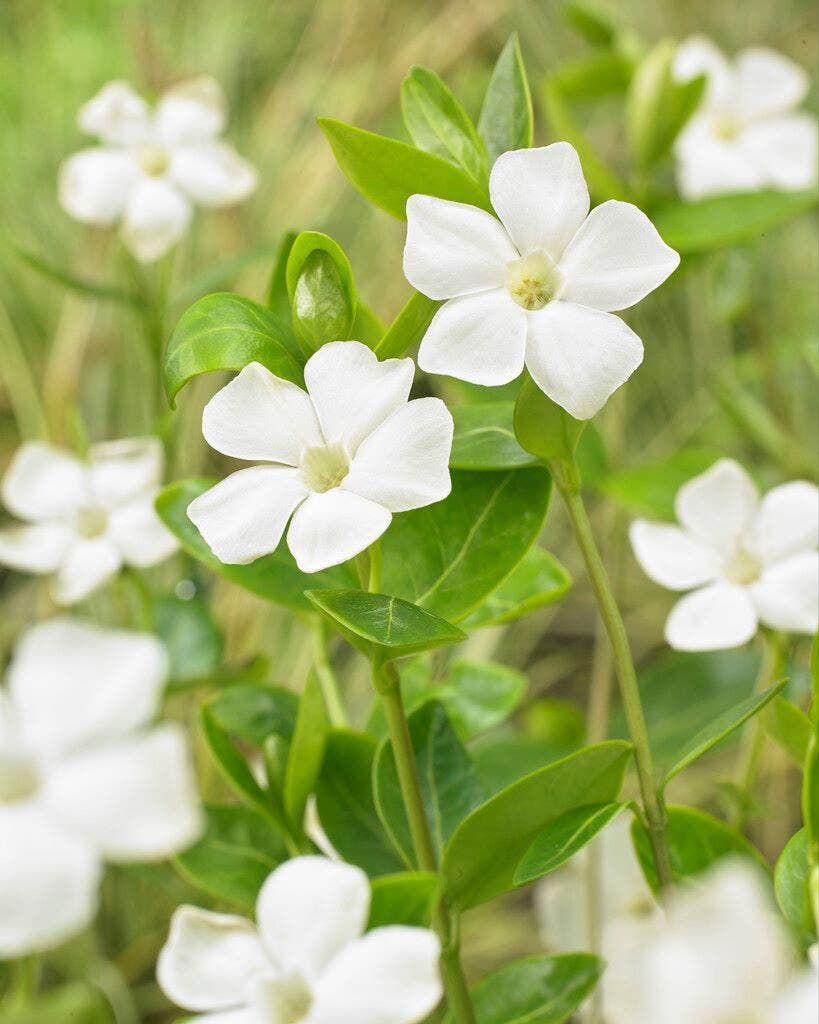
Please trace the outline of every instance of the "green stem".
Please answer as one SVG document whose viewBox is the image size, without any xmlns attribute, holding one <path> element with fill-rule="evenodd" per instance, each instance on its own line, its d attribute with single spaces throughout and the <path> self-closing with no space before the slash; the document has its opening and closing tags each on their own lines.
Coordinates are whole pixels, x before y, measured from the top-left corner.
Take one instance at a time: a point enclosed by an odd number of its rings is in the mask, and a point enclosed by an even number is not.
<svg viewBox="0 0 819 1024">
<path fill-rule="evenodd" d="M 31 1002 L 38 990 L 40 974 L 40 958 L 35 954 L 22 957 L 12 962 L 11 967 L 11 979 L 7 996 L 3 1003 L 11 1010 L 22 1010 Z"/>
<path fill-rule="evenodd" d="M 580 476 L 574 461 L 554 460 L 549 463 L 557 487 L 561 494 L 596 597 L 598 608 L 609 639 L 626 720 L 633 745 L 643 808 L 655 866 L 661 889 L 666 889 L 673 881 L 665 833 L 666 813 L 657 783 L 647 728 L 633 661 L 625 628 L 609 579 L 597 546 L 580 491 Z"/>
<path fill-rule="evenodd" d="M 317 618 L 310 624 L 313 636 L 313 663 L 322 691 L 332 725 L 336 727 L 345 727 L 348 723 L 346 713 L 342 699 L 338 682 L 330 662 L 327 649 L 327 637 L 325 624 Z"/>
</svg>

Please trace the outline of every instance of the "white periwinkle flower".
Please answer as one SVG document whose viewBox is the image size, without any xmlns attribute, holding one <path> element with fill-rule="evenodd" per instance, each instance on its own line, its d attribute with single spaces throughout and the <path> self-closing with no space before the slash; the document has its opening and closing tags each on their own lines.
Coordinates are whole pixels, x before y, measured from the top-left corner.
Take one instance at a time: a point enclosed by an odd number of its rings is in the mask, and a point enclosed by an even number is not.
<svg viewBox="0 0 819 1024">
<path fill-rule="evenodd" d="M 85 223 L 106 227 L 120 221 L 123 242 L 141 262 L 154 262 L 183 237 L 191 217 L 191 201 L 206 207 L 223 207 L 240 203 L 256 188 L 257 176 L 253 167 L 218 137 L 225 127 L 226 103 L 218 83 L 207 76 L 185 81 L 163 93 L 154 111 L 126 82 L 112 81 L 79 110 L 78 123 L 81 131 L 100 139 L 101 145 L 75 153 L 62 164 L 59 176 L 59 196 L 62 207 L 73 217 Z"/>
<path fill-rule="evenodd" d="M 148 634 L 98 628 L 71 618 L 56 618 L 30 629 L 17 644 L 0 702 L 0 958 L 14 958 L 55 945 L 87 925 L 95 914 L 102 861 L 155 861 L 180 850 L 196 839 L 202 825 L 186 734 L 173 723 L 148 727 L 159 704 L 167 673 L 167 655 L 160 641 Z"/>
<path fill-rule="evenodd" d="M 418 508 L 444 499 L 451 489 L 448 465 L 453 433 L 453 419 L 441 399 L 427 397 L 408 401 L 414 367 L 411 359 L 389 359 L 380 363 L 372 351 L 357 341 L 338 341 L 325 344 L 308 360 L 304 372 L 306 391 L 254 362 L 248 365 L 205 406 L 202 434 L 212 447 L 228 456 L 267 463 L 238 471 L 193 501 L 187 513 L 217 557 L 227 564 L 248 563 L 276 549 L 289 520 L 287 544 L 301 570 L 315 572 L 350 559 L 373 543 L 389 526 L 393 513 Z"/>
<path fill-rule="evenodd" d="M 810 189 L 817 182 L 817 127 L 814 115 L 794 110 L 809 90 L 809 78 L 802 68 L 780 53 L 767 48 L 748 48 L 739 54 L 732 65 L 713 43 L 702 37 L 692 37 L 681 44 L 675 56 L 674 73 L 678 80 L 687 81 L 703 73 L 707 79 L 702 103 L 681 133 L 675 145 L 679 189 L 684 198 L 695 199 L 709 195 L 754 190 L 766 187 L 784 190 Z"/>
<path fill-rule="evenodd" d="M 819 625 L 819 489 L 807 481 L 795 481 L 773 488 L 760 500 L 756 485 L 735 461 L 723 458 L 702 474 L 682 486 L 676 496 L 676 513 L 681 526 L 637 520 L 631 525 L 630 538 L 637 560 L 649 577 L 669 590 L 694 590 L 680 600 L 671 611 L 664 630 L 668 643 L 678 650 L 700 651 L 741 646 L 755 635 L 759 622 L 775 630 L 813 634 Z"/>
<path fill-rule="evenodd" d="M 192 1024 L 409 1024 L 422 1020 L 438 1003 L 442 992 L 438 971 L 439 943 L 433 932 L 419 927 L 387 926 L 364 933 L 369 911 L 371 887 L 360 869 L 317 856 L 303 856 L 287 861 L 267 878 L 257 900 L 255 925 L 243 918 L 184 906 L 175 911 L 167 943 L 160 954 L 156 975 L 162 989 L 175 1004 L 203 1015 L 192 1018 Z"/>
<path fill-rule="evenodd" d="M 759 869 L 741 860 L 727 858 L 711 869 L 698 886 L 672 896 L 665 919 L 620 919 L 604 931 L 603 949 L 609 965 L 603 980 L 607 1024 L 814 1024 L 819 1018 L 819 980 L 814 967 L 800 971 L 794 967 L 795 958 L 784 923 L 776 914 Z"/>
<path fill-rule="evenodd" d="M 498 386 L 514 379 L 526 368 L 544 393 L 578 420 L 592 417 L 643 361 L 643 344 L 634 332 L 610 311 L 628 309 L 663 282 L 679 264 L 679 256 L 663 242 L 653 225 L 635 205 L 611 200 L 590 211 L 589 193 L 575 149 L 566 142 L 502 154 L 492 168 L 488 190 L 498 219 L 475 207 L 424 195 L 412 195 L 407 202 L 407 234 L 403 273 L 414 287 L 432 299 L 448 299 L 435 316 L 420 346 L 419 366 L 430 373 L 445 374 L 481 385 Z"/>
<path fill-rule="evenodd" d="M 91 445 L 86 462 L 70 452 L 39 442 L 26 442 L 16 452 L 0 484 L 0 495 L 7 509 L 24 522 L 0 529 L 0 563 L 32 574 L 55 574 L 51 587 L 55 601 L 66 606 L 83 599 L 118 572 L 124 564 L 139 568 L 150 567 L 165 559 L 179 547 L 175 538 L 159 519 L 152 504 L 161 484 L 164 456 L 157 438 L 143 437 Z"/>
</svg>

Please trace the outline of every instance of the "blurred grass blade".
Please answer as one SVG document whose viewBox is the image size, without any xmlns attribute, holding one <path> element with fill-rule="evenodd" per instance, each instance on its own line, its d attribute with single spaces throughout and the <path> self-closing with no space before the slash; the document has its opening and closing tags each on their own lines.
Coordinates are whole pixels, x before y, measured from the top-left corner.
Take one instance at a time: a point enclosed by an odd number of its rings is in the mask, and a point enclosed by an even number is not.
<svg viewBox="0 0 819 1024">
<path fill-rule="evenodd" d="M 24 263 L 45 277 L 72 291 L 94 298 L 139 308 L 143 308 L 145 304 L 141 294 L 113 285 L 91 281 L 77 276 L 65 269 L 50 263 L 36 255 L 15 246 L 15 251 Z"/>
</svg>

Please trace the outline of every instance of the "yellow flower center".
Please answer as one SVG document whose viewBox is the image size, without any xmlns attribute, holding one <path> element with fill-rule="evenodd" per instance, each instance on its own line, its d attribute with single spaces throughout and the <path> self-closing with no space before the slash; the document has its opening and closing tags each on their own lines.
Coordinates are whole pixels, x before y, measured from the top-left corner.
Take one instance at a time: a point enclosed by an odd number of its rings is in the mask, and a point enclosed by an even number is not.
<svg viewBox="0 0 819 1024">
<path fill-rule="evenodd" d="M 149 176 L 156 177 L 163 175 L 169 167 L 169 154 L 161 147 L 149 144 L 146 144 L 139 147 L 137 154 L 138 162 L 143 172 Z"/>
<path fill-rule="evenodd" d="M 553 260 L 544 251 L 536 251 L 528 255 L 508 263 L 506 273 L 506 286 L 512 299 L 523 308 L 531 311 L 540 309 L 555 298 L 561 285 L 561 276 Z"/>
<path fill-rule="evenodd" d="M 76 529 L 81 536 L 87 539 L 93 539 L 104 534 L 108 526 L 108 515 L 105 509 L 97 506 L 87 506 L 79 510 L 76 519 Z"/>
<path fill-rule="evenodd" d="M 303 453 L 300 465 L 301 477 L 306 486 L 313 492 L 324 493 L 340 485 L 349 472 L 349 461 L 342 445 L 338 443 L 321 447 L 307 448 Z"/>
<path fill-rule="evenodd" d="M 313 1000 L 312 993 L 299 971 L 291 971 L 262 983 L 262 1006 L 264 1019 L 268 1019 L 271 1024 L 300 1024 L 307 1016 L 311 1008 Z"/>
<path fill-rule="evenodd" d="M 715 114 L 711 120 L 711 128 L 714 135 L 717 139 L 726 142 L 730 142 L 735 140 L 743 127 L 737 115 L 725 112 Z"/>
<path fill-rule="evenodd" d="M 738 542 L 729 558 L 723 564 L 723 574 L 729 582 L 742 586 L 750 585 L 760 578 L 763 568 L 763 563 L 758 556 L 743 546 L 741 542 Z"/>
<path fill-rule="evenodd" d="M 40 785 L 40 778 L 35 761 L 25 754 L 12 751 L 0 754 L 0 804 L 11 803 L 24 800 L 34 795 Z"/>
</svg>

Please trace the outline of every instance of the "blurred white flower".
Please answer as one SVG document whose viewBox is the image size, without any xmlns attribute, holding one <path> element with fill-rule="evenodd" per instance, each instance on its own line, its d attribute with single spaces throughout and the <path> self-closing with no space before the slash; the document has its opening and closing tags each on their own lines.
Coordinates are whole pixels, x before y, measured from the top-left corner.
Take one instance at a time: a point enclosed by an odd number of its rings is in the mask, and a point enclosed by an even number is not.
<svg viewBox="0 0 819 1024">
<path fill-rule="evenodd" d="M 814 115 L 793 111 L 809 90 L 809 78 L 800 66 L 771 48 L 746 48 L 731 65 L 718 48 L 705 37 L 692 37 L 681 44 L 675 56 L 674 73 L 678 81 L 687 81 L 703 73 L 707 77 L 703 100 L 675 143 L 678 183 L 681 194 L 688 199 L 768 187 L 784 190 L 810 189 L 817 182 L 817 126 Z"/>
<path fill-rule="evenodd" d="M 819 979 L 814 966 L 802 971 L 795 969 L 795 958 L 785 926 L 775 912 L 759 869 L 738 859 L 724 859 L 701 879 L 701 885 L 673 894 L 665 919 L 620 919 L 605 929 L 603 951 L 609 963 L 603 981 L 607 1024 L 814 1024 L 819 1016 Z"/>
<path fill-rule="evenodd" d="M 627 309 L 660 285 L 677 267 L 680 256 L 665 244 L 649 220 L 635 205 L 611 200 L 591 210 L 588 190 L 577 153 L 571 145 L 561 142 L 542 148 L 503 153 L 492 168 L 489 187 L 492 204 L 500 220 L 475 207 L 424 195 L 412 195 L 407 202 L 407 233 L 403 272 L 413 287 L 433 299 L 447 299 L 430 324 L 419 351 L 419 366 L 428 372 L 448 375 L 482 385 L 502 385 L 516 378 L 526 366 L 535 382 L 549 397 L 577 419 L 590 419 L 643 361 L 643 345 L 635 333 L 610 311 Z"/>
<path fill-rule="evenodd" d="M 678 650 L 699 651 L 728 648 L 743 644 L 754 636 L 760 622 L 775 630 L 813 634 L 819 627 L 819 489 L 807 481 L 795 481 L 773 488 L 760 500 L 756 486 L 744 470 L 733 460 L 723 459 L 679 489 L 676 499 L 676 514 L 681 526 L 637 520 L 631 525 L 630 536 L 635 556 L 648 576 L 669 590 L 694 590 L 673 606 L 664 633 L 669 644 Z"/>
<path fill-rule="evenodd" d="M 0 702 L 0 958 L 13 958 L 55 945 L 87 925 L 95 913 L 102 861 L 150 861 L 165 858 L 197 839 L 202 824 L 185 731 L 173 724 L 145 728 L 158 707 L 167 672 L 167 656 L 161 643 L 151 635 L 95 627 L 69 618 L 56 618 L 30 629 L 17 644 Z"/>
<path fill-rule="evenodd" d="M 438 971 L 439 943 L 432 931 L 416 927 L 386 926 L 364 934 L 370 903 L 370 886 L 365 874 L 357 868 L 312 855 L 288 860 L 268 877 L 260 892 L 256 908 L 256 925 L 242 918 L 184 906 L 175 911 L 168 938 L 158 960 L 157 977 L 162 990 L 176 1005 L 204 1015 L 191 1019 L 202 1024 L 373 1024 L 412 1024 L 425 1018 L 442 996 Z"/>
<path fill-rule="evenodd" d="M 51 587 L 54 599 L 65 606 L 83 599 L 118 572 L 124 563 L 141 569 L 157 564 L 178 549 L 178 542 L 157 517 L 153 504 L 162 479 L 163 455 L 161 444 L 156 438 L 144 437 L 91 445 L 86 463 L 70 452 L 39 442 L 27 442 L 17 450 L 0 484 L 0 495 L 7 509 L 25 523 L 0 528 L 0 564 L 35 574 L 55 574 Z"/>
<path fill-rule="evenodd" d="M 191 216 L 191 201 L 206 207 L 225 207 L 241 202 L 253 192 L 258 181 L 254 168 L 218 137 L 225 127 L 226 103 L 218 83 L 207 76 L 180 83 L 163 94 L 154 110 L 124 81 L 111 81 L 78 112 L 79 129 L 100 139 L 103 145 L 81 151 L 64 161 L 59 174 L 59 196 L 62 207 L 72 216 L 88 225 L 109 226 L 121 221 L 122 240 L 140 262 L 154 262 L 183 237 Z"/>
<path fill-rule="evenodd" d="M 289 520 L 287 545 L 301 570 L 311 573 L 345 561 L 367 548 L 388 528 L 393 513 L 425 506 L 447 497 L 451 486 L 448 465 L 453 433 L 453 419 L 441 399 L 427 397 L 408 401 L 414 367 L 411 359 L 390 359 L 380 363 L 370 349 L 355 340 L 326 343 L 308 360 L 304 372 L 306 391 L 254 362 L 248 365 L 205 406 L 202 433 L 211 446 L 227 456 L 268 463 L 237 471 L 190 503 L 187 513 L 217 557 L 226 564 L 246 564 L 276 549 Z"/>
</svg>

